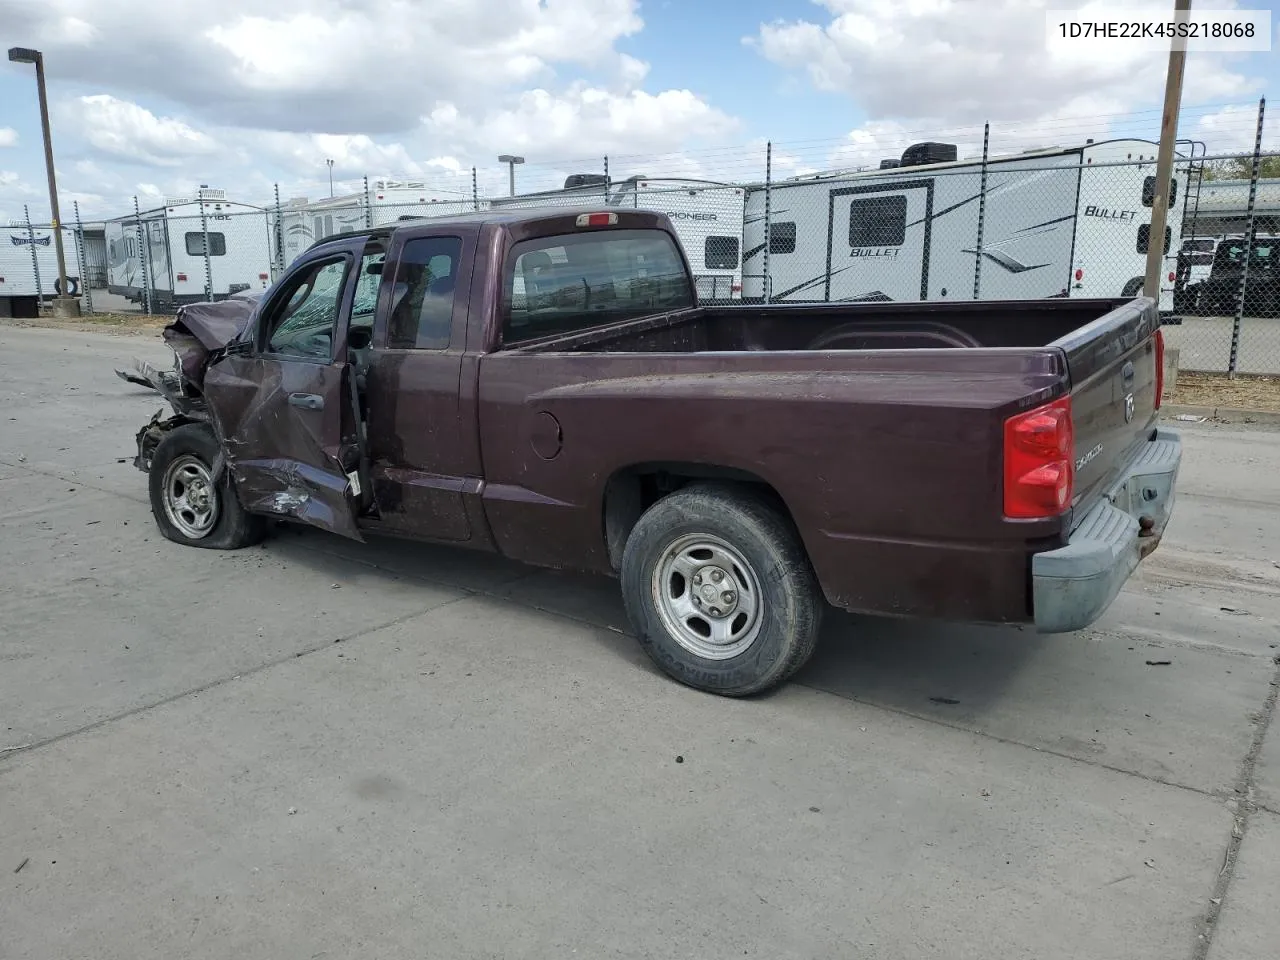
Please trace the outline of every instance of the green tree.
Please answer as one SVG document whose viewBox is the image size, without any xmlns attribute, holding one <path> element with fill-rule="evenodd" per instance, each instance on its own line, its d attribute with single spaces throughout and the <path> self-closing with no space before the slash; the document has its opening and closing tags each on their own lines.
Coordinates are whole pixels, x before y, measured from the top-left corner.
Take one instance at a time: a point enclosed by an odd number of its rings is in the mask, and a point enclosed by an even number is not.
<svg viewBox="0 0 1280 960">
<path fill-rule="evenodd" d="M 1220 160 L 1210 161 L 1205 164 L 1204 178 L 1206 182 L 1216 180 L 1247 180 L 1251 177 L 1253 160 L 1251 156 L 1246 156 Z M 1280 156 L 1265 156 L 1261 158 L 1259 175 L 1261 179 L 1280 178 Z"/>
</svg>

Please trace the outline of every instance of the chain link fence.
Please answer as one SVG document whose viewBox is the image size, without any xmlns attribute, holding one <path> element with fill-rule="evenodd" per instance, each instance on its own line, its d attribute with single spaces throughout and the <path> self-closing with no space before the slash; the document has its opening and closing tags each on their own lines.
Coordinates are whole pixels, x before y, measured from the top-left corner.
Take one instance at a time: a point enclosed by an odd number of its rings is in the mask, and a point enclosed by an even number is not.
<svg viewBox="0 0 1280 960">
<path fill-rule="evenodd" d="M 414 180 L 365 179 L 357 192 L 316 201 L 297 199 L 251 206 L 211 189 L 146 210 L 136 201 L 132 212 L 94 226 L 80 221 L 64 226 L 71 292 L 81 295 L 85 311 L 171 314 L 180 304 L 263 291 L 309 246 L 332 235 L 405 221 L 500 209 L 543 206 L 648 208 L 667 213 L 679 234 L 703 301 L 753 303 L 992 300 L 1073 297 L 1127 298 L 1142 294 L 1156 185 L 1156 144 L 1145 140 L 1111 140 L 1074 147 L 997 155 L 988 146 L 981 155 L 960 157 L 946 144 L 921 144 L 915 162 L 885 161 L 878 167 L 773 179 L 771 148 L 758 181 L 726 183 L 684 178 L 610 177 L 607 157 L 598 174 L 574 174 L 562 189 L 507 197 L 482 197 L 472 181 L 471 196 L 438 196 Z M 1158 298 L 1169 344 L 1180 351 L 1180 369 L 1215 373 L 1280 375 L 1280 155 L 1261 151 L 1261 125 L 1253 153 L 1207 156 L 1199 144 L 1180 143 L 1170 193 Z M 26 223 L 10 227 L 13 248 L 22 250 L 33 288 L 50 297 L 58 272 L 46 249 L 48 227 Z"/>
</svg>

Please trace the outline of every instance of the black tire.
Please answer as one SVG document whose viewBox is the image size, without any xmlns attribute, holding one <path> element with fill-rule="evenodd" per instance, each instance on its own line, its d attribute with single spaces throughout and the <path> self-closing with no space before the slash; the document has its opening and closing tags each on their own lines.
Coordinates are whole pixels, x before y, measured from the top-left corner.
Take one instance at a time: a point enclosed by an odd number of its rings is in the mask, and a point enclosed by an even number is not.
<svg viewBox="0 0 1280 960">
<path fill-rule="evenodd" d="M 170 474 L 170 468 L 180 471 L 184 468 L 198 472 L 197 464 L 202 465 L 206 476 L 210 476 L 220 448 L 211 430 L 203 424 L 185 424 L 167 433 L 155 449 L 149 471 L 148 482 L 152 513 L 163 535 L 174 542 L 200 548 L 230 550 L 242 548 L 261 541 L 266 534 L 266 519 L 246 513 L 238 498 L 229 472 L 224 469 L 220 479 L 209 488 L 215 508 L 208 528 L 195 536 L 190 531 L 196 524 L 187 522 L 187 530 L 171 519 L 166 502 L 166 486 L 175 480 Z"/>
<path fill-rule="evenodd" d="M 810 563 L 792 524 L 771 502 L 741 486 L 700 483 L 682 489 L 658 501 L 642 515 L 626 541 L 620 578 L 626 611 L 643 649 L 664 672 L 687 686 L 724 696 L 746 696 L 773 688 L 792 676 L 813 655 L 826 605 Z M 656 591 L 664 586 L 660 565 L 678 543 L 701 536 L 726 544 L 747 563 L 747 572 L 732 566 L 730 575 L 738 578 L 740 591 L 754 577 L 758 628 L 748 645 L 729 656 L 714 658 L 697 654 L 665 620 Z M 732 626 L 738 619 L 716 618 Z M 683 623 L 698 621 L 701 610 Z M 702 619 L 710 631 L 711 616 Z"/>
<path fill-rule="evenodd" d="M 67 277 L 67 283 L 68 289 L 67 296 L 78 296 L 80 292 L 78 278 L 74 277 Z M 54 290 L 58 295 L 62 295 L 61 283 L 61 279 L 54 279 Z"/>
<path fill-rule="evenodd" d="M 1142 295 L 1142 291 L 1145 284 L 1145 278 L 1137 277 L 1139 278 L 1132 278 L 1125 286 L 1122 291 L 1121 296 L 1125 298 L 1134 298 Z"/>
</svg>

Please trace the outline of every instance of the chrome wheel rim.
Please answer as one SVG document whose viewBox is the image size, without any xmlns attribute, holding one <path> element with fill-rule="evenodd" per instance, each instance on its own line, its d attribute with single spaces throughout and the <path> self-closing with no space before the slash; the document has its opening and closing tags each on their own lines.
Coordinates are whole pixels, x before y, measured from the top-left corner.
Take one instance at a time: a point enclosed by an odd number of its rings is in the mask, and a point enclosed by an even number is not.
<svg viewBox="0 0 1280 960">
<path fill-rule="evenodd" d="M 763 606 L 759 577 L 740 551 L 721 539 L 705 534 L 682 536 L 669 544 L 654 567 L 651 588 L 654 605 L 669 634 L 687 651 L 703 659 L 726 660 L 742 654 L 755 642 L 761 630 Z"/>
<path fill-rule="evenodd" d="M 166 516 L 170 523 L 189 539 L 202 539 L 210 533 L 218 520 L 220 503 L 217 490 L 208 467 L 195 456 L 183 455 L 171 462 L 164 475 L 163 504 Z"/>
</svg>

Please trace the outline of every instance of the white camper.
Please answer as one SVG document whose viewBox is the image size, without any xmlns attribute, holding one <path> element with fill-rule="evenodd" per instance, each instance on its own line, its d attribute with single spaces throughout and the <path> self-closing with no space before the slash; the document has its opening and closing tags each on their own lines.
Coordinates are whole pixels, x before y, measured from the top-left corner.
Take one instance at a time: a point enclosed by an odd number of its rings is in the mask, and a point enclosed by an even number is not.
<svg viewBox="0 0 1280 960">
<path fill-rule="evenodd" d="M 270 284 L 270 224 L 262 207 L 226 200 L 224 190 L 201 187 L 196 198 L 169 198 L 163 207 L 108 221 L 103 225 L 107 252 L 108 291 L 141 304 L 149 301 L 153 310 L 164 311 L 185 303 L 224 299 L 243 290 L 263 290 Z"/>
<path fill-rule="evenodd" d="M 425 181 L 411 180 L 377 179 L 370 182 L 369 195 L 362 192 L 312 201 L 305 197 L 296 198 L 281 206 L 276 241 L 278 249 L 274 262 L 277 271 L 287 267 L 315 242 L 344 232 L 380 226 L 411 217 L 450 216 L 482 208 L 486 202 L 459 195 L 433 192 Z"/>
<path fill-rule="evenodd" d="M 1143 285 L 1158 144 L 1141 140 L 1116 140 L 988 158 L 985 191 L 981 159 L 956 160 L 953 145 L 923 144 L 905 151 L 910 166 L 887 160 L 879 170 L 817 175 L 774 183 L 769 191 L 768 290 L 772 302 L 846 302 L 872 300 L 973 300 L 980 209 L 982 213 L 982 261 L 978 300 L 1137 296 Z M 747 190 L 744 238 L 744 297 L 759 301 L 765 293 L 765 186 L 757 184 Z M 1171 310 L 1178 248 L 1171 239 L 1180 236 L 1187 181 L 1184 161 L 1175 166 L 1175 186 L 1166 230 L 1160 301 L 1162 313 Z"/>
<path fill-rule="evenodd" d="M 637 176 L 607 183 L 603 174 L 577 174 L 569 176 L 563 189 L 489 200 L 492 207 L 581 206 L 609 205 L 651 209 L 667 214 L 670 218 L 690 264 L 699 298 L 702 302 L 739 300 L 742 295 L 742 244 L 744 187 L 711 181 Z"/>
<path fill-rule="evenodd" d="M 32 227 L 23 222 L 11 221 L 9 226 L 0 228 L 0 316 L 36 317 L 40 300 L 47 300 L 61 293 L 54 236 L 51 227 Z M 69 296 L 80 294 L 80 249 L 76 233 L 63 226 L 62 235 Z"/>
</svg>

